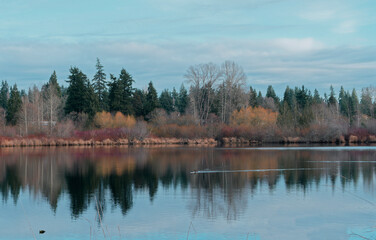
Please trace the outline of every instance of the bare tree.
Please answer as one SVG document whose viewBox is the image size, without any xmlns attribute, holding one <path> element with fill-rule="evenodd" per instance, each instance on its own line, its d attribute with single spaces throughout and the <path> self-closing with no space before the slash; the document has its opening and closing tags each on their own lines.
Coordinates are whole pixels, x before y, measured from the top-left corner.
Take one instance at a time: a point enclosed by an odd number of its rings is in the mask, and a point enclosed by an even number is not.
<svg viewBox="0 0 376 240">
<path fill-rule="evenodd" d="M 22 113 L 19 114 L 21 114 L 20 119 L 23 123 L 24 127 L 24 134 L 25 136 L 28 135 L 28 130 L 30 118 L 29 120 L 29 114 L 30 104 L 28 96 L 24 95 L 23 97 L 22 95 Z M 21 129 L 21 126 L 20 127 Z"/>
<path fill-rule="evenodd" d="M 191 85 L 191 89 L 190 93 L 191 101 L 194 107 L 194 114 L 199 120 L 201 125 L 205 124 L 207 120 L 213 103 L 214 97 L 214 89 L 216 84 L 220 78 L 222 74 L 219 67 L 211 62 L 206 64 L 201 64 L 189 67 L 185 75 L 184 76 Z"/>
<path fill-rule="evenodd" d="M 246 76 L 241 66 L 232 61 L 226 61 L 221 65 L 222 79 L 222 83 L 219 88 L 221 98 L 220 101 L 220 113 L 221 119 L 223 123 L 229 123 L 230 117 L 233 111 L 242 107 L 247 107 L 247 98 L 246 93 L 244 89 L 246 84 Z"/>
<path fill-rule="evenodd" d="M 58 119 L 58 110 L 61 104 L 61 99 L 55 86 L 51 84 L 50 84 L 46 86 L 45 93 L 45 102 L 46 112 L 47 118 L 49 121 L 50 134 L 52 134 L 52 130 L 54 125 L 57 123 Z"/>
</svg>

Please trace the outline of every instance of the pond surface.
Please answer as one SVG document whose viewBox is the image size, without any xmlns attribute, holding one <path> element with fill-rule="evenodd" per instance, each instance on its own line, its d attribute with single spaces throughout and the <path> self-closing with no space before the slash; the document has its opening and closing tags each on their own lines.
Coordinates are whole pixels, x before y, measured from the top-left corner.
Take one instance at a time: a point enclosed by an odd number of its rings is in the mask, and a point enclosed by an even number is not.
<svg viewBox="0 0 376 240">
<path fill-rule="evenodd" d="M 376 239 L 376 147 L 235 148 L 110 148 L 0 148 L 0 239 L 172 239 Z"/>
</svg>

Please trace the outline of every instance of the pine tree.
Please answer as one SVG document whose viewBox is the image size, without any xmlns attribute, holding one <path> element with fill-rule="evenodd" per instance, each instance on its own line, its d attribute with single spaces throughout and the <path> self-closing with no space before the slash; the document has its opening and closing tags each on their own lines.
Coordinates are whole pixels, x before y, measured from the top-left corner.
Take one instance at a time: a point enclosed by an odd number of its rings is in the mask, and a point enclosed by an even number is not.
<svg viewBox="0 0 376 240">
<path fill-rule="evenodd" d="M 119 111 L 126 115 L 130 115 L 134 113 L 132 101 L 133 97 L 133 90 L 132 85 L 134 81 L 129 73 L 124 69 L 122 69 L 118 79 L 112 75 L 110 75 L 111 81 L 109 85 L 110 89 L 109 90 L 109 106 L 111 112 L 115 112 Z"/>
<path fill-rule="evenodd" d="M 355 88 L 352 91 L 350 101 L 351 119 L 350 120 L 352 124 L 355 119 L 356 121 L 357 126 L 359 126 L 359 101 Z"/>
<path fill-rule="evenodd" d="M 86 106 L 85 104 L 84 112 L 88 114 L 89 118 L 90 121 L 94 119 L 95 113 L 99 111 L 99 106 L 98 97 L 95 93 L 94 88 L 90 82 L 88 81 L 87 80 L 86 87 L 85 96 L 85 100 Z"/>
<path fill-rule="evenodd" d="M 318 90 L 316 88 L 314 91 L 313 102 L 313 104 L 321 104 L 323 101 L 319 94 Z"/>
<path fill-rule="evenodd" d="M 362 89 L 361 101 L 360 102 L 361 113 L 366 115 L 368 116 L 372 116 L 373 114 L 373 110 L 372 97 L 371 92 L 369 88 L 364 88 L 366 89 Z"/>
<path fill-rule="evenodd" d="M 7 81 L 2 81 L 1 87 L 0 90 L 0 107 L 6 110 L 7 109 L 7 105 L 9 94 L 9 87 Z"/>
<path fill-rule="evenodd" d="M 335 97 L 335 94 L 333 86 L 331 84 L 330 89 L 330 95 L 328 99 L 328 105 L 331 106 L 335 106 L 336 108 L 337 104 L 337 101 Z"/>
<path fill-rule="evenodd" d="M 349 118 L 349 121 L 351 118 L 350 102 L 350 98 L 349 93 L 344 90 L 343 86 L 341 86 L 341 87 L 338 100 L 339 103 L 340 113 L 345 116 Z"/>
<path fill-rule="evenodd" d="M 61 88 L 58 83 L 57 78 L 56 71 L 53 71 L 47 84 L 47 89 L 50 86 L 52 86 L 56 91 L 57 96 L 60 97 L 61 97 Z"/>
<path fill-rule="evenodd" d="M 249 106 L 253 107 L 257 107 L 258 106 L 257 97 L 257 92 L 255 88 L 254 90 L 251 86 L 250 88 L 249 99 Z"/>
<path fill-rule="evenodd" d="M 257 105 L 260 106 L 263 104 L 264 100 L 263 96 L 262 95 L 261 91 L 259 91 L 257 97 Z"/>
<path fill-rule="evenodd" d="M 87 104 L 91 104 L 87 102 L 89 98 L 88 99 L 87 93 L 88 95 L 88 80 L 86 75 L 82 73 L 83 72 L 76 67 L 71 67 L 70 71 L 71 75 L 69 77 L 69 81 L 68 79 L 69 86 L 67 90 L 68 97 L 67 98 L 65 109 L 64 109 L 66 114 L 73 112 L 79 113 L 84 112 L 87 110 Z"/>
<path fill-rule="evenodd" d="M 146 95 L 145 112 L 146 116 L 147 115 L 153 111 L 155 109 L 159 107 L 159 103 L 157 93 L 155 88 L 154 87 L 152 82 L 150 82 L 148 87 L 148 91 Z"/>
<path fill-rule="evenodd" d="M 123 104 L 122 110 L 121 112 L 126 115 L 130 115 L 133 114 L 133 110 L 132 101 L 133 90 L 132 85 L 134 81 L 131 75 L 123 68 L 121 71 L 119 78 L 120 86 L 120 87 L 122 91 L 122 106 Z"/>
<path fill-rule="evenodd" d="M 272 86 L 270 84 L 267 89 L 266 97 L 268 98 L 272 98 L 274 101 L 274 102 L 276 105 L 277 107 L 279 104 L 279 99 L 276 94 Z"/>
<path fill-rule="evenodd" d="M 178 111 L 178 105 L 179 95 L 174 86 L 173 89 L 171 93 L 171 95 L 173 103 L 173 110 L 174 112 Z"/>
<path fill-rule="evenodd" d="M 283 104 L 285 104 L 292 110 L 294 110 L 296 106 L 294 105 L 296 105 L 296 101 L 295 94 L 294 90 L 293 90 L 287 86 L 285 91 L 284 93 Z"/>
<path fill-rule="evenodd" d="M 16 83 L 14 86 L 10 88 L 10 96 L 7 103 L 7 113 L 6 118 L 7 124 L 13 125 L 13 126 L 17 124 L 20 118 L 19 113 L 22 107 L 22 101 L 20 93 L 17 88 L 17 87 Z"/>
<path fill-rule="evenodd" d="M 110 76 L 111 82 L 107 85 L 109 85 L 109 110 L 112 112 L 117 112 L 122 110 L 122 93 L 120 85 L 118 80 L 114 75 L 110 74 Z"/>
<path fill-rule="evenodd" d="M 166 89 L 164 90 L 163 90 L 159 98 L 159 102 L 162 109 L 163 108 L 168 114 L 171 113 L 174 109 L 173 102 L 173 98 L 171 93 Z"/>
<path fill-rule="evenodd" d="M 108 110 L 108 96 L 106 79 L 106 75 L 104 72 L 103 66 L 100 62 L 99 58 L 97 58 L 96 69 L 97 70 L 93 78 L 93 85 L 94 91 L 98 99 L 99 103 L 99 111 Z"/>
<path fill-rule="evenodd" d="M 146 97 L 143 91 L 138 89 L 137 88 L 134 92 L 132 101 L 134 112 L 134 113 L 136 117 L 145 116 L 145 112 L 144 107 L 146 99 Z"/>
<path fill-rule="evenodd" d="M 178 97 L 178 111 L 182 114 L 184 114 L 188 106 L 189 100 L 189 96 L 187 91 L 183 84 L 182 84 L 180 88 L 180 89 Z"/>
</svg>

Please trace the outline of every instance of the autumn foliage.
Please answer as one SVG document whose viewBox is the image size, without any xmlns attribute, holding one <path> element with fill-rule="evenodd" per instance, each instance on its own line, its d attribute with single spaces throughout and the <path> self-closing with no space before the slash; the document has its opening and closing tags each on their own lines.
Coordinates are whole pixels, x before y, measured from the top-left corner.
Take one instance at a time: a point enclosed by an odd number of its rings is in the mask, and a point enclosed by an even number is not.
<svg viewBox="0 0 376 240">
<path fill-rule="evenodd" d="M 130 128 L 134 127 L 136 123 L 136 119 L 132 116 L 129 115 L 125 116 L 120 112 L 118 112 L 113 116 L 111 113 L 103 111 L 101 112 L 96 113 L 94 118 L 94 122 L 97 127 L 102 128 L 121 128 L 125 127 L 126 128 Z"/>
<path fill-rule="evenodd" d="M 266 109 L 262 107 L 246 107 L 248 108 L 244 108 L 239 111 L 234 111 L 231 117 L 231 125 L 234 126 L 238 126 L 243 125 L 249 127 L 254 127 L 258 128 L 271 127 L 276 125 L 278 113 L 274 112 L 269 109 Z"/>
</svg>

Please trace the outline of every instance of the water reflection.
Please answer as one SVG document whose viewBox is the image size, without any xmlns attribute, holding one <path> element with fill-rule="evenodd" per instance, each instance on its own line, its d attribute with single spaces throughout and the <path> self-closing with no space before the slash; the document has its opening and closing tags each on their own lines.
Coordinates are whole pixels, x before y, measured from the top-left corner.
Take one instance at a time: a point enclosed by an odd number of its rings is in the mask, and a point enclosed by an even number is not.
<svg viewBox="0 0 376 240">
<path fill-rule="evenodd" d="M 69 196 L 71 217 L 78 218 L 92 205 L 99 202 L 102 214 L 110 208 L 119 208 L 125 216 L 134 205 L 135 194 L 148 194 L 151 203 L 160 189 L 188 191 L 191 199 L 189 207 L 193 217 L 202 216 L 212 219 L 220 217 L 230 220 L 236 220 L 247 207 L 249 199 L 261 189 L 267 188 L 272 194 L 278 186 L 284 186 L 288 192 L 293 191 L 305 192 L 319 189 L 320 187 L 330 185 L 334 191 L 357 185 L 361 182 L 367 191 L 373 191 L 375 174 L 376 151 L 316 151 L 304 150 L 282 151 L 274 150 L 264 151 L 244 149 L 148 148 L 33 148 L 0 149 L 0 189 L 3 202 L 12 201 L 17 205 L 19 196 L 22 191 L 30 191 L 30 194 L 43 196 L 49 204 L 52 211 L 56 211 L 61 195 Z M 227 172 L 223 170 L 254 170 L 257 169 L 281 169 L 276 171 L 236 172 Z M 194 171 L 207 169 L 219 171 L 211 173 L 190 174 Z"/>
</svg>

